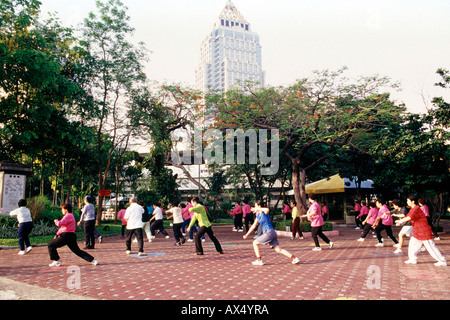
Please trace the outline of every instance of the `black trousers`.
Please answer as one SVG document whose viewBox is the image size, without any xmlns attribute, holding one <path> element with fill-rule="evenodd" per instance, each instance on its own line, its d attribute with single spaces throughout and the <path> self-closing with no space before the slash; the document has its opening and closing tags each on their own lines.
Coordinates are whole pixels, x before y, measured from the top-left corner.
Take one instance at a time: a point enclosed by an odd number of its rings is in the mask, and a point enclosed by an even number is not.
<svg viewBox="0 0 450 320">
<path fill-rule="evenodd" d="M 317 247 L 321 246 L 319 245 L 318 236 L 329 245 L 330 241 L 323 232 L 322 230 L 322 226 L 318 226 L 320 227 L 311 227 L 311 231 L 314 242 L 316 247 Z"/>
<path fill-rule="evenodd" d="M 152 237 L 153 236 L 155 236 L 155 231 L 158 230 L 165 236 L 169 235 L 168 234 L 164 228 L 163 221 L 164 220 L 156 220 L 151 224 L 150 229 Z"/>
<path fill-rule="evenodd" d="M 365 238 L 369 232 L 372 228 L 372 225 L 367 223 L 364 226 L 364 228 L 361 234 L 361 238 Z"/>
<path fill-rule="evenodd" d="M 95 245 L 95 220 L 87 220 L 89 221 L 84 221 L 84 225 L 85 239 L 86 248 L 90 249 L 94 249 Z"/>
<path fill-rule="evenodd" d="M 240 214 L 235 214 L 234 219 L 234 225 L 237 230 L 242 229 L 243 229 L 243 221 L 242 223 L 243 218 L 243 214 L 242 213 Z"/>
<path fill-rule="evenodd" d="M 184 239 L 184 238 L 181 231 L 182 225 L 184 223 L 174 223 L 173 226 L 173 231 L 175 239 L 177 243 Z"/>
<path fill-rule="evenodd" d="M 252 226 L 254 222 L 254 218 L 253 213 L 247 213 L 244 219 L 245 219 L 245 226 L 246 232 L 248 232 L 250 227 L 251 227 L 251 224 Z"/>
<path fill-rule="evenodd" d="M 194 238 L 196 250 L 197 254 L 203 254 L 203 249 L 201 239 L 204 234 L 207 233 L 209 237 L 214 244 L 217 252 L 222 253 L 222 248 L 219 242 L 215 236 L 213 231 L 211 227 L 206 227 L 204 226 L 199 229 Z"/>
<path fill-rule="evenodd" d="M 81 258 L 91 263 L 95 259 L 91 255 L 84 251 L 80 249 L 77 243 L 77 237 L 75 233 L 63 233 L 58 236 L 49 242 L 48 246 L 48 250 L 51 260 L 56 261 L 60 260 L 60 257 L 57 251 L 57 249 L 67 245 L 71 251 Z"/>
<path fill-rule="evenodd" d="M 384 225 L 380 222 L 376 228 L 375 230 L 376 232 L 377 238 L 379 243 L 382 243 L 382 239 L 381 232 L 386 229 L 386 233 L 396 245 L 398 242 L 393 234 L 391 226 L 388 226 Z"/>
<path fill-rule="evenodd" d="M 131 251 L 131 244 L 133 235 L 135 235 L 138 242 L 139 252 L 143 253 L 144 252 L 143 245 L 143 231 L 144 230 L 141 228 L 136 229 L 126 230 L 126 249 L 127 251 Z"/>
<path fill-rule="evenodd" d="M 24 251 L 26 247 L 30 247 L 31 245 L 29 238 L 29 236 L 33 228 L 33 222 L 23 222 L 25 223 L 20 223 L 18 231 L 18 240 L 21 252 L 22 251 Z"/>
</svg>

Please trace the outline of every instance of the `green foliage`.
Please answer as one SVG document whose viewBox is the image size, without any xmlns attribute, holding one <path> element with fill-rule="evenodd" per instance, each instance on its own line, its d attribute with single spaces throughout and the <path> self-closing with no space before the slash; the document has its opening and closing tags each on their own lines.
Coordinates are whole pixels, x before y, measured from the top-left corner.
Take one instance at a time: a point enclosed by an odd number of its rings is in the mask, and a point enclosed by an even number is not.
<svg viewBox="0 0 450 320">
<path fill-rule="evenodd" d="M 51 203 L 46 196 L 37 196 L 28 201 L 27 205 L 31 213 L 32 219 L 35 221 L 39 220 L 43 217 L 43 213 L 49 209 L 50 209 Z"/>
</svg>

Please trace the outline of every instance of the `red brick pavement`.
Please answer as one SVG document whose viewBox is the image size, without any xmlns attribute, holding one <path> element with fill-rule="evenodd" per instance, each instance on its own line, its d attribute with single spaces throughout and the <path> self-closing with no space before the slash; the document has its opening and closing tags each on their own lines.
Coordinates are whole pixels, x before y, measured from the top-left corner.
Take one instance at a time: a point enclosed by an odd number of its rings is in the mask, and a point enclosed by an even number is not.
<svg viewBox="0 0 450 320">
<path fill-rule="evenodd" d="M 119 236 L 105 238 L 103 244 L 97 244 L 96 249 L 90 251 L 99 261 L 99 265 L 93 266 L 73 254 L 66 248 L 59 249 L 63 265 L 58 268 L 48 268 L 49 258 L 46 247 L 36 247 L 26 256 L 17 256 L 17 250 L 0 250 L 0 277 L 39 287 L 101 300 L 263 300 L 322 300 L 345 299 L 368 300 L 447 300 L 450 293 L 450 269 L 446 267 L 434 267 L 434 261 L 427 252 L 420 254 L 418 265 L 405 265 L 407 246 L 402 255 L 394 254 L 391 240 L 387 239 L 383 248 L 373 247 L 378 242 L 369 234 L 365 242 L 356 242 L 361 231 L 348 227 L 335 227 L 341 234 L 330 238 L 336 245 L 331 251 L 322 241 L 323 251 L 313 252 L 312 238 L 292 241 L 285 237 L 279 237 L 281 246 L 300 258 L 300 264 L 292 265 L 289 259 L 265 247 L 261 248 L 265 266 L 252 266 L 254 256 L 251 239 L 242 240 L 243 233 L 231 232 L 231 226 L 212 226 L 224 250 L 224 255 L 217 254 L 208 237 L 204 245 L 205 256 L 194 256 L 194 245 L 191 241 L 181 247 L 175 246 L 173 237 L 166 239 L 159 235 L 152 243 L 145 242 L 144 249 L 148 255 L 144 257 L 126 256 L 124 239 Z M 450 260 L 450 235 L 443 234 L 437 245 L 446 258 Z M 70 284 L 74 284 L 75 275 L 79 275 L 80 287 L 70 288 Z M 393 230 L 398 235 L 398 227 Z M 79 274 L 70 272 L 80 270 Z M 134 251 L 137 246 L 133 244 Z"/>
</svg>

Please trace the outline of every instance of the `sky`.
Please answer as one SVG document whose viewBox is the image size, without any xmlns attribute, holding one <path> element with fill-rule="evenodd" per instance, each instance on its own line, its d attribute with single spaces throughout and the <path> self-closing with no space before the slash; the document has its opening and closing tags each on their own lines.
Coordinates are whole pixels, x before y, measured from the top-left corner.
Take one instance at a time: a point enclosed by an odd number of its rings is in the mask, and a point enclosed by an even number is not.
<svg viewBox="0 0 450 320">
<path fill-rule="evenodd" d="M 266 85 L 291 85 L 298 79 L 310 77 L 314 70 L 338 70 L 344 66 L 348 67 L 347 76 L 352 77 L 379 75 L 391 78 L 393 82 L 399 82 L 402 90 L 398 92 L 392 92 L 392 98 L 399 103 L 405 103 L 410 112 L 418 113 L 425 112 L 427 107 L 431 107 L 431 99 L 439 95 L 450 101 L 450 90 L 439 89 L 433 85 L 440 80 L 436 73 L 437 68 L 450 68 L 450 0 L 292 0 L 233 0 L 234 4 L 250 24 L 253 32 L 259 33 L 262 46 L 263 69 L 266 73 Z M 122 0 L 128 11 L 131 26 L 135 28 L 133 41 L 146 43 L 150 60 L 146 65 L 146 73 L 150 80 L 194 86 L 195 70 L 200 62 L 200 47 L 228 0 Z M 47 12 L 56 12 L 64 25 L 77 27 L 90 12 L 95 10 L 95 0 L 41 0 L 41 17 L 45 18 Z"/>
</svg>

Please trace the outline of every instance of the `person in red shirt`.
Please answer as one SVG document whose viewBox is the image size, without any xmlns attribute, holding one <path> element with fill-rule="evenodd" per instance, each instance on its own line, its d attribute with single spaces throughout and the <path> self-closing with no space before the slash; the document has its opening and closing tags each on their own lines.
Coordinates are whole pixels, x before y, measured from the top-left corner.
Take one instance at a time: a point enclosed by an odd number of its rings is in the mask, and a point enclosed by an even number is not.
<svg viewBox="0 0 450 320">
<path fill-rule="evenodd" d="M 395 221 L 398 226 L 410 220 L 413 228 L 413 234 L 410 240 L 408 251 L 409 260 L 405 261 L 406 264 L 417 264 L 417 255 L 423 245 L 433 258 L 438 261 L 433 265 L 438 266 L 447 266 L 446 260 L 434 243 L 433 238 L 432 230 L 428 223 L 425 215 L 419 206 L 417 196 L 412 195 L 407 198 L 407 204 L 411 209 L 407 216 L 405 218 Z"/>
</svg>

